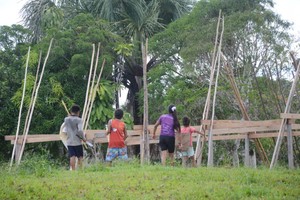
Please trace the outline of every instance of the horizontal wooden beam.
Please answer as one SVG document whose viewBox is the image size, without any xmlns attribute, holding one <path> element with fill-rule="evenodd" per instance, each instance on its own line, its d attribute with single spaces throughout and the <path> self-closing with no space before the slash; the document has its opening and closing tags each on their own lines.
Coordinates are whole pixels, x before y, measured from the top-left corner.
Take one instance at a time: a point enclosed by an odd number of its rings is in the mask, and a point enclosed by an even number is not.
<svg viewBox="0 0 300 200">
<path fill-rule="evenodd" d="M 281 118 L 288 119 L 300 119 L 300 114 L 290 113 L 281 113 L 280 116 Z"/>
<path fill-rule="evenodd" d="M 60 141 L 60 136 L 57 134 L 40 134 L 38 135 L 28 135 L 26 143 L 51 142 L 49 141 Z M 215 135 L 211 138 L 215 141 L 220 140 L 229 140 L 244 139 L 248 136 L 245 134 L 232 134 L 230 135 Z M 262 133 L 250 134 L 249 137 L 250 139 L 261 138 L 267 138 L 276 137 L 278 136 L 278 132 L 272 132 L 268 133 Z M 139 145 L 140 143 L 140 136 L 130 136 L 126 139 L 127 145 Z M 95 143 L 106 143 L 108 142 L 107 137 L 97 137 L 90 141 L 92 141 Z M 11 140 L 11 142 L 13 145 L 15 136 L 5 136 L 6 140 Z M 149 142 L 150 142 L 150 144 L 158 143 L 158 138 L 154 140 L 151 138 Z M 292 136 L 300 136 L 300 131 L 294 131 Z M 197 139 L 196 135 L 193 135 L 193 140 L 195 143 Z M 288 136 L 285 132 L 283 136 Z M 21 143 L 22 139 L 21 141 L 22 137 L 19 140 Z M 207 141 L 207 136 L 206 139 Z"/>
<path fill-rule="evenodd" d="M 259 138 L 277 137 L 280 126 L 282 119 L 276 119 L 278 120 L 255 121 L 229 120 L 214 120 L 213 130 L 213 140 L 226 140 L 245 139 L 248 134 L 250 139 Z M 50 141 L 61 141 L 59 134 L 32 134 L 27 136 L 26 143 L 49 142 Z M 107 143 L 107 139 L 106 130 L 86 130 L 85 133 L 88 140 L 97 143 Z M 127 142 L 128 145 L 140 145 L 140 136 L 143 130 L 142 125 L 134 126 L 134 130 L 127 130 L 128 135 Z M 148 127 L 150 142 L 149 144 L 158 143 L 158 139 L 155 140 L 152 139 L 153 133 L 154 125 L 149 125 Z M 300 124 L 291 124 L 293 133 L 293 136 L 300 136 Z M 5 140 L 9 141 L 13 144 L 15 139 L 15 135 L 6 135 Z M 208 126 L 211 122 L 211 120 L 203 120 L 202 122 L 208 129 Z M 298 114 L 290 114 L 282 116 L 289 117 L 297 117 Z M 17 143 L 21 143 L 24 136 L 19 136 Z M 159 126 L 156 134 L 158 138 L 160 133 L 160 126 Z M 197 135 L 196 132 L 193 136 L 193 140 L 196 141 Z M 194 126 L 196 130 L 200 130 L 200 126 Z M 208 132 L 206 129 L 206 135 Z"/>
<path fill-rule="evenodd" d="M 275 120 L 254 121 L 236 120 L 214 120 L 213 123 L 213 129 L 228 128 L 243 128 L 250 127 L 269 126 L 275 126 L 279 124 L 280 126 L 281 122 L 281 119 L 277 119 Z M 211 120 L 202 120 L 201 123 L 203 125 L 208 129 L 211 123 Z"/>
</svg>

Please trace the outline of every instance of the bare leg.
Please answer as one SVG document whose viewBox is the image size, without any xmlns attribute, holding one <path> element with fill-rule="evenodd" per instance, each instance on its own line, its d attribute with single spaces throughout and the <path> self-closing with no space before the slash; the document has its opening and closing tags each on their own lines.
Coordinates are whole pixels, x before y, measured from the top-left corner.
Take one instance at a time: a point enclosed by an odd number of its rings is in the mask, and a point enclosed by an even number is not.
<svg viewBox="0 0 300 200">
<path fill-rule="evenodd" d="M 166 165 L 167 151 L 167 150 L 163 150 L 165 151 L 161 151 L 161 162 L 164 167 Z"/>
<path fill-rule="evenodd" d="M 76 169 L 75 166 L 76 158 L 77 157 L 73 156 L 71 157 L 70 158 L 70 168 L 71 170 L 75 170 Z"/>
<path fill-rule="evenodd" d="M 182 159 L 182 167 L 186 167 L 188 158 L 187 156 L 183 156 Z"/>
<path fill-rule="evenodd" d="M 192 156 L 188 158 L 191 159 L 192 167 L 196 167 L 196 162 L 194 158 L 194 156 Z"/>
<path fill-rule="evenodd" d="M 84 157 L 79 157 L 78 160 L 78 165 L 81 170 L 83 166 L 82 162 L 83 158 Z"/>
<path fill-rule="evenodd" d="M 174 153 L 169 153 L 169 155 L 171 166 L 174 166 Z"/>
</svg>

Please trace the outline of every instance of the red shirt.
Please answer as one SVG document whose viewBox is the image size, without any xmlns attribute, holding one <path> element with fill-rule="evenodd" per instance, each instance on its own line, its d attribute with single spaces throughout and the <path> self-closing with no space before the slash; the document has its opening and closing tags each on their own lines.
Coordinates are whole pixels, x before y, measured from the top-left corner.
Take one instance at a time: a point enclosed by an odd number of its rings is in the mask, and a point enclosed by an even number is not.
<svg viewBox="0 0 300 200">
<path fill-rule="evenodd" d="M 181 134 L 190 134 L 190 144 L 188 145 L 193 146 L 192 141 L 192 133 L 193 133 L 197 130 L 193 127 L 190 126 L 186 127 L 182 127 L 181 130 Z"/>
<path fill-rule="evenodd" d="M 108 147 L 111 148 L 121 148 L 125 147 L 125 133 L 126 127 L 124 122 L 120 120 L 114 119 L 112 119 L 111 122 L 109 138 L 109 142 Z"/>
</svg>

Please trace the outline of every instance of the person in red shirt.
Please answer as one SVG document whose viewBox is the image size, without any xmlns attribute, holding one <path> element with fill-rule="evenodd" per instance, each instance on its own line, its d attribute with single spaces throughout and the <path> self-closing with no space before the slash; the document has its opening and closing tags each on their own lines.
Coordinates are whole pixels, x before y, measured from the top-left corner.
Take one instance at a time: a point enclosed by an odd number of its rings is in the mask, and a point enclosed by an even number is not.
<svg viewBox="0 0 300 200">
<path fill-rule="evenodd" d="M 108 147 L 106 157 L 106 161 L 111 163 L 115 158 L 118 158 L 124 160 L 128 160 L 127 149 L 125 142 L 125 141 L 127 137 L 127 132 L 125 123 L 122 121 L 123 115 L 123 110 L 121 109 L 116 109 L 114 113 L 114 119 L 109 120 L 108 124 L 107 133 L 109 142 L 108 143 Z"/>
<path fill-rule="evenodd" d="M 194 151 L 192 138 L 192 134 L 195 133 L 202 134 L 201 132 L 196 130 L 194 127 L 190 126 L 190 120 L 189 118 L 185 116 L 182 120 L 183 122 L 183 126 L 181 129 L 179 136 L 179 149 L 181 150 L 182 156 L 182 166 L 185 167 L 187 166 L 187 161 L 190 159 L 192 163 L 192 164 L 195 168 Z"/>
</svg>

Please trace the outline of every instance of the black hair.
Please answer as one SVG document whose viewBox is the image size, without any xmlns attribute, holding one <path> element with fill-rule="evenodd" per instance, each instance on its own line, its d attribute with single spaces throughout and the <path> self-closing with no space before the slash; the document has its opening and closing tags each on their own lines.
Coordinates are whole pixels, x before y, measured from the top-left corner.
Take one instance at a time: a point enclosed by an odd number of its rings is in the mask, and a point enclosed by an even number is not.
<svg viewBox="0 0 300 200">
<path fill-rule="evenodd" d="M 177 117 L 177 114 L 175 105 L 171 104 L 172 105 L 169 105 L 168 109 L 170 114 L 172 114 L 173 118 L 174 125 L 173 128 L 175 130 L 180 131 L 180 125 L 179 121 Z"/>
<path fill-rule="evenodd" d="M 77 113 L 81 110 L 80 109 L 79 105 L 74 104 L 71 108 L 71 112 L 73 113 Z"/>
<path fill-rule="evenodd" d="M 190 119 L 186 116 L 184 116 L 182 120 L 183 124 L 183 126 L 188 127 L 190 124 Z"/>
<path fill-rule="evenodd" d="M 115 118 L 120 119 L 124 118 L 123 117 L 123 113 L 124 114 L 122 109 L 116 109 L 114 113 Z"/>
</svg>

